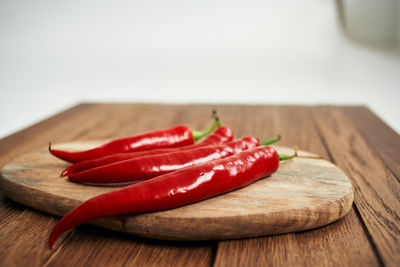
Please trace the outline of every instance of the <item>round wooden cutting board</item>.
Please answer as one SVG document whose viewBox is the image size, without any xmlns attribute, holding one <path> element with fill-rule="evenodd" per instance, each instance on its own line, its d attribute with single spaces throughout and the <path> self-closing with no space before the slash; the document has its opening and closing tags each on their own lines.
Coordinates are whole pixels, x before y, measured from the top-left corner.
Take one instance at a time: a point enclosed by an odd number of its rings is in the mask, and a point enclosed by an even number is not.
<svg viewBox="0 0 400 267">
<path fill-rule="evenodd" d="M 226 239 L 250 237 L 298 231 L 319 227 L 340 219 L 350 210 L 353 200 L 353 193 L 351 183 L 345 174 L 333 164 L 310 153 L 300 151 L 298 158 L 282 162 L 277 172 L 246 187 L 206 200 L 179 208 L 157 212 L 111 216 L 95 221 L 94 224 L 111 229 L 146 237 L 164 239 L 189 240 Z M 68 164 L 50 155 L 46 147 L 37 151 L 20 156 L 6 165 L 1 172 L 0 186 L 2 191 L 13 200 L 36 209 L 60 216 L 64 215 L 69 211 L 84 201 L 99 194 L 119 189 L 119 186 L 97 186 L 74 183 L 60 177 L 61 172 Z M 66 143 L 54 147 L 71 150 L 83 150 L 99 144 L 99 142 Z M 290 154 L 293 150 L 283 147 L 276 147 L 278 152 Z"/>
</svg>

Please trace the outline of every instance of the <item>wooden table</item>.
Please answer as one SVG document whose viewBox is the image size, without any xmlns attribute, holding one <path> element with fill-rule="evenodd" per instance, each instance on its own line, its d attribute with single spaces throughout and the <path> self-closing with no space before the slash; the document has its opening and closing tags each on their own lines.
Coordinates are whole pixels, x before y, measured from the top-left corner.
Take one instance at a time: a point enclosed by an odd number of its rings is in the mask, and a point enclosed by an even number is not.
<svg viewBox="0 0 400 267">
<path fill-rule="evenodd" d="M 78 227 L 67 235 L 54 250 L 48 249 L 47 240 L 50 230 L 60 218 L 22 206 L 0 193 L 0 266 L 91 266 L 155 266 L 243 266 L 314 266 L 400 266 L 400 136 L 378 118 L 365 107 L 307 106 L 252 106 L 230 105 L 172 105 L 138 104 L 81 104 L 35 125 L 0 140 L 0 166 L 4 165 L 16 156 L 46 146 L 50 140 L 55 143 L 80 140 L 120 137 L 158 128 L 184 123 L 195 129 L 200 129 L 207 126 L 211 109 L 216 108 L 225 125 L 230 126 L 237 136 L 248 135 L 266 138 L 279 133 L 283 135 L 282 145 L 293 146 L 318 154 L 339 166 L 349 177 L 353 185 L 355 197 L 354 204 L 348 215 L 341 220 L 319 229 L 295 233 L 239 240 L 196 242 L 178 242 L 144 239 L 88 225 Z"/>
</svg>

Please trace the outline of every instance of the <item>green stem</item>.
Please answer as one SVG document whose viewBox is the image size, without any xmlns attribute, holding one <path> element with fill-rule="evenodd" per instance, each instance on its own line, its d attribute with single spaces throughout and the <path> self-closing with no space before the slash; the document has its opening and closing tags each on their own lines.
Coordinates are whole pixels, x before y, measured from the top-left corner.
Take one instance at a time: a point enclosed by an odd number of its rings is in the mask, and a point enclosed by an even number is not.
<svg viewBox="0 0 400 267">
<path fill-rule="evenodd" d="M 267 146 L 276 142 L 280 140 L 281 138 L 281 137 L 279 134 L 278 136 L 268 139 L 260 143 L 260 146 Z"/>
<path fill-rule="evenodd" d="M 193 130 L 192 133 L 194 140 L 196 141 L 206 136 L 212 132 L 218 127 L 222 125 L 221 124 L 218 117 L 216 116 L 215 115 L 213 124 L 208 128 L 203 130 L 197 131 L 198 130 Z"/>
<path fill-rule="evenodd" d="M 279 154 L 278 153 L 279 159 L 280 161 L 284 160 L 288 160 L 298 156 L 298 152 L 296 146 L 295 149 L 294 147 L 295 151 L 293 155 Z"/>
</svg>

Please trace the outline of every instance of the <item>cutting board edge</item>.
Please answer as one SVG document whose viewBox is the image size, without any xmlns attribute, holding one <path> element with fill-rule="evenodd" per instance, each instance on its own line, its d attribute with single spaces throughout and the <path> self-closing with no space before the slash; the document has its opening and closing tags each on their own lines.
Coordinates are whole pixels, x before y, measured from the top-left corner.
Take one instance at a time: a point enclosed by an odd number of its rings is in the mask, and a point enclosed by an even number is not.
<svg viewBox="0 0 400 267">
<path fill-rule="evenodd" d="M 287 224 L 292 226 L 285 228 L 285 225 L 278 221 L 274 223 L 269 222 L 262 224 L 258 224 L 259 229 L 255 230 L 254 226 L 257 227 L 257 223 L 262 219 L 274 218 L 273 212 L 267 214 L 263 213 L 249 215 L 246 219 L 247 223 L 252 222 L 248 228 L 252 230 L 248 232 L 244 231 L 226 231 L 223 226 L 227 225 L 225 219 L 230 220 L 235 218 L 238 220 L 234 225 L 241 225 L 239 216 L 224 216 L 224 220 L 218 217 L 220 221 L 218 225 L 211 223 L 214 227 L 211 232 L 207 229 L 197 229 L 192 231 L 188 231 L 182 233 L 173 228 L 168 228 L 168 218 L 163 218 L 167 221 L 157 221 L 156 231 L 152 228 L 147 229 L 142 227 L 137 227 L 140 229 L 131 229 L 136 226 L 141 225 L 148 225 L 152 220 L 142 222 L 143 217 L 139 214 L 137 222 L 134 222 L 128 217 L 133 215 L 127 215 L 111 216 L 108 218 L 99 219 L 91 224 L 120 232 L 124 232 L 136 236 L 154 239 L 189 241 L 223 240 L 255 237 L 306 231 L 322 227 L 333 223 L 341 219 L 347 215 L 351 208 L 354 200 L 353 194 L 342 197 L 339 203 L 341 207 L 338 215 L 330 218 L 323 218 L 315 223 L 307 225 L 299 224 L 296 225 L 296 219 L 292 218 L 288 218 Z M 195 225 L 202 225 L 210 226 L 209 218 L 203 217 Z M 310 209 L 310 213 L 314 212 L 318 215 L 318 209 L 325 210 L 326 203 L 314 207 L 314 211 Z M 190 228 L 190 219 L 186 218 L 182 218 L 182 223 L 183 227 Z M 296 211 L 301 208 L 293 209 L 294 216 L 299 217 Z M 130 227 L 126 227 L 128 219 Z M 229 225 L 233 224 L 231 220 Z M 173 219 L 176 223 L 176 218 Z"/>
<path fill-rule="evenodd" d="M 354 194 L 352 189 L 351 194 L 343 197 L 337 203 L 341 206 L 339 214 L 328 219 L 320 220 L 313 224 L 309 225 L 298 225 L 283 229 L 285 225 L 280 222 L 272 223 L 270 221 L 267 228 L 264 224 L 258 225 L 262 228 L 256 232 L 251 226 L 251 232 L 228 232 L 228 234 L 218 227 L 211 232 L 203 231 L 191 231 L 184 234 L 178 232 L 174 232 L 175 229 L 168 229 L 168 218 L 157 217 L 146 220 L 146 214 L 131 214 L 112 216 L 94 221 L 91 224 L 120 232 L 127 233 L 131 235 L 154 239 L 190 241 L 191 240 L 196 241 L 237 239 L 288 233 L 303 231 L 314 229 L 330 224 L 343 218 L 350 210 L 354 200 Z M 44 212 L 50 215 L 63 216 L 75 206 L 80 202 L 73 199 L 66 198 L 62 201 L 70 202 L 66 209 L 58 205 L 60 200 L 57 196 L 58 201 L 54 201 L 55 205 L 48 205 L 43 208 L 37 200 L 33 200 L 22 196 L 43 195 L 42 198 L 53 199 L 54 195 L 48 192 L 42 192 L 39 195 L 37 189 L 20 185 L 11 181 L 0 174 L 0 188 L 7 197 L 19 203 L 39 211 Z M 269 213 L 260 213 L 249 215 L 247 219 L 251 222 L 259 222 L 261 217 L 267 219 L 273 217 L 274 212 Z M 138 230 L 131 229 L 140 224 L 145 225 L 149 225 L 152 220 L 162 218 L 158 222 L 158 231 L 154 231 L 154 227 L 150 229 L 141 228 Z M 232 215 L 217 217 L 223 220 L 218 224 L 224 227 L 226 220 L 236 219 L 240 221 L 239 215 Z M 310 214 L 317 211 L 321 206 L 321 211 L 326 210 L 326 205 L 332 205 L 327 201 L 309 209 Z M 30 193 L 28 194 L 16 194 L 11 193 L 16 189 Z M 185 217 L 179 219 L 188 226 L 188 220 L 190 226 L 190 219 Z M 296 211 L 302 208 L 292 209 L 296 217 L 299 217 Z M 210 218 L 204 217 L 199 219 L 203 221 L 208 221 L 207 226 Z M 130 227 L 125 226 L 130 219 Z M 290 218 L 286 224 L 292 224 Z M 138 222 L 134 222 L 135 218 L 139 218 Z M 78 202 L 72 206 L 71 202 Z M 158 212 L 151 212 L 153 215 Z M 199 225 L 198 221 L 195 225 Z M 172 234 L 165 234 L 172 232 Z"/>
<path fill-rule="evenodd" d="M 60 199 L 57 196 L 49 192 L 41 191 L 35 188 L 31 187 L 23 186 L 8 179 L 4 177 L 2 173 L 0 173 L 0 190 L 8 197 L 14 201 L 21 204 L 39 211 L 41 211 L 52 215 L 63 216 L 67 213 L 60 211 L 63 208 L 57 209 L 50 209 L 54 206 L 49 205 L 42 207 L 36 198 L 31 198 L 32 195 L 37 196 L 43 195 L 43 197 L 40 197 L 41 199 L 54 200 L 53 196 L 56 196 L 56 199 Z M 79 205 L 79 201 L 75 201 L 74 199 L 69 199 L 65 198 L 66 201 L 77 202 Z M 24 193 L 16 194 L 13 193 L 18 190 Z M 57 201 L 53 202 L 57 204 Z"/>
</svg>

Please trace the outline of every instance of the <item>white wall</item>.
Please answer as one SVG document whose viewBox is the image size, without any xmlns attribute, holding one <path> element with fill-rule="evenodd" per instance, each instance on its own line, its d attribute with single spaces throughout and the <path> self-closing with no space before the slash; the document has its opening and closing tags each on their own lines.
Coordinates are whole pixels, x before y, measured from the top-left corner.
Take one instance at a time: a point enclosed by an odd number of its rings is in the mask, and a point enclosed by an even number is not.
<svg viewBox="0 0 400 267">
<path fill-rule="evenodd" d="M 0 0 L 0 138 L 82 101 L 145 101 L 190 103 L 194 102 L 253 103 L 275 104 L 279 103 L 316 104 L 322 103 L 341 104 L 366 104 L 400 133 L 399 105 L 400 93 L 400 56 L 395 48 L 373 48 L 348 40 L 339 27 L 334 1 L 315 0 L 211 1 L 154 0 L 140 1 L 52 1 Z"/>
</svg>

